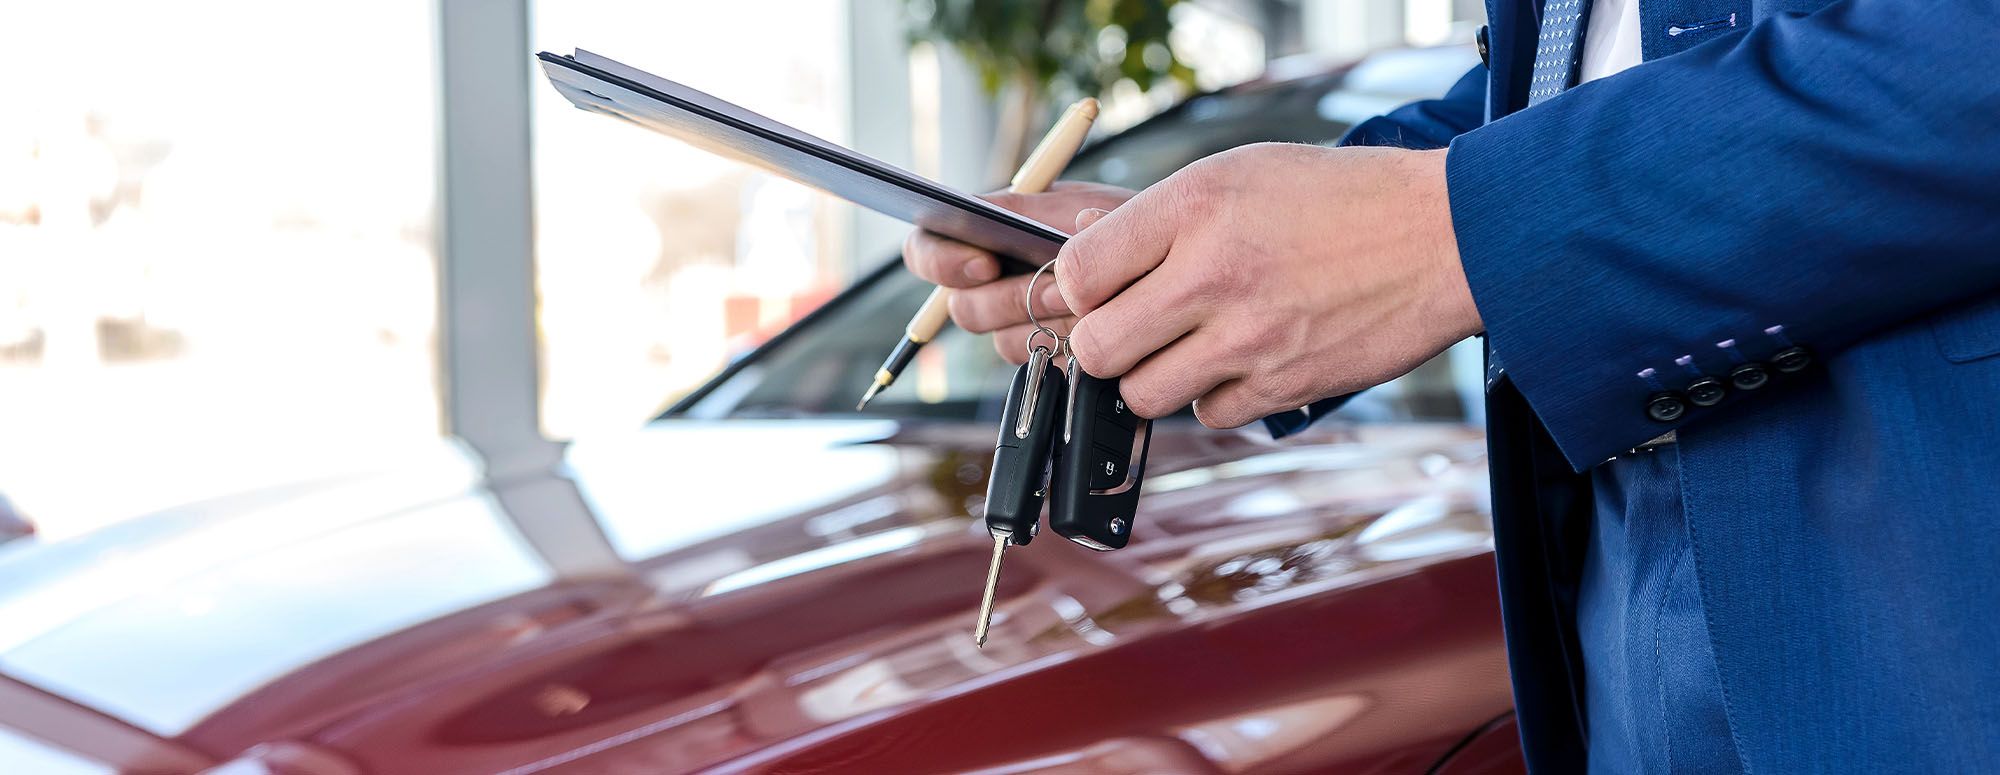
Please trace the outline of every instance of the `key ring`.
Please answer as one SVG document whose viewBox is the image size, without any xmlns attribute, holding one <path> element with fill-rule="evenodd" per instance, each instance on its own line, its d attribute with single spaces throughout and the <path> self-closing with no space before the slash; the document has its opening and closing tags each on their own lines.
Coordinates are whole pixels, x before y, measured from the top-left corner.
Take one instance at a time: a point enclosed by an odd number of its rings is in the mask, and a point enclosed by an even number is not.
<svg viewBox="0 0 2000 775">
<path fill-rule="evenodd" d="M 1041 349 L 1049 350 L 1051 357 L 1061 354 L 1067 346 L 1065 337 L 1060 336 L 1048 328 L 1039 326 L 1030 332 L 1024 344 L 1025 349 L 1031 354 L 1037 349 L 1034 342 L 1036 336 L 1045 334 L 1051 337 L 1056 343 L 1053 350 L 1044 345 Z"/>
<path fill-rule="evenodd" d="M 1059 355 L 1067 350 L 1068 338 L 1057 333 L 1037 319 L 1033 310 L 1033 301 L 1035 294 L 1035 286 L 1043 272 L 1048 270 L 1055 265 L 1056 261 L 1052 260 L 1035 269 L 1027 286 L 1024 302 L 1024 307 L 1031 324 L 1035 327 L 1028 335 L 1025 346 L 1031 355 L 1034 350 L 1033 342 L 1036 335 L 1045 333 L 1057 344 L 1051 355 Z"/>
</svg>

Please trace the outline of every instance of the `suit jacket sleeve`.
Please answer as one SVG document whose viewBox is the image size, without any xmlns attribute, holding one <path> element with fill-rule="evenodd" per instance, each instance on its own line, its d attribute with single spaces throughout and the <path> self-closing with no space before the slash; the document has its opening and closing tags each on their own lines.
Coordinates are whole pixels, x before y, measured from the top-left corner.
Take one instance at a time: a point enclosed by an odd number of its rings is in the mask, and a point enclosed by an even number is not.
<svg viewBox="0 0 2000 775">
<path fill-rule="evenodd" d="M 1422 149 L 1445 148 L 1455 137 L 1483 124 L 1488 70 L 1482 65 L 1473 68 L 1453 85 L 1442 98 L 1415 102 L 1355 125 L 1338 141 L 1341 146 L 1383 146 Z M 1274 438 L 1281 438 L 1301 430 L 1343 405 L 1353 394 L 1320 400 L 1305 408 L 1264 418 L 1264 424 Z"/>
<path fill-rule="evenodd" d="M 1645 409 L 1651 394 L 1682 389 L 1702 373 L 1724 376 L 1741 361 L 1759 361 L 1794 344 L 1827 355 L 1876 333 L 2000 289 L 2000 66 L 1996 4 L 1986 0 L 1842 0 L 1811 14 L 1778 16 L 1680 53 L 1585 85 L 1456 138 L 1446 159 L 1451 211 L 1462 262 L 1495 359 L 1530 402 L 1574 468 L 1580 471 L 1653 437 L 1739 403 L 1783 400 L 1783 378 L 1754 392 L 1735 390 L 1717 407 L 1692 409 L 1670 423 L 1653 420 Z"/>
<path fill-rule="evenodd" d="M 1474 67 L 1453 85 L 1442 98 L 1411 103 L 1381 116 L 1374 117 L 1351 128 L 1338 143 L 1343 146 L 1381 146 L 1426 149 L 1444 148 L 1456 137 L 1481 125 L 1484 121 L 1488 71 L 1480 64 Z"/>
</svg>

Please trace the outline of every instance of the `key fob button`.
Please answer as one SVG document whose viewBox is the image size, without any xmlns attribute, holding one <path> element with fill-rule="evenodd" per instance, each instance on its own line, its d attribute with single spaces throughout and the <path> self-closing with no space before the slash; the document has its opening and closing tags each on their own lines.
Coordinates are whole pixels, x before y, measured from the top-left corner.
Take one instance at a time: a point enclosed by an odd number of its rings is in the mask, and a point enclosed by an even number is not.
<svg viewBox="0 0 2000 775">
<path fill-rule="evenodd" d="M 1092 550 L 1109 551 L 1126 546 L 1131 536 L 1150 437 L 1150 423 L 1135 414 L 1118 393 L 1119 380 L 1090 377 L 1076 368 L 1073 357 L 1070 363 L 1069 397 L 1073 400 L 1070 425 L 1060 440 L 1051 488 L 1050 528 L 1067 539 Z"/>
<path fill-rule="evenodd" d="M 1126 480 L 1130 449 L 1115 451 L 1099 446 L 1093 446 L 1089 467 L 1089 489 L 1100 490 L 1115 488 Z"/>
<path fill-rule="evenodd" d="M 1098 416 L 1109 420 L 1126 430 L 1129 437 L 1129 432 L 1135 428 L 1139 419 L 1125 404 L 1117 392 L 1113 391 L 1107 391 L 1101 396 L 1097 410 Z"/>
<path fill-rule="evenodd" d="M 1131 427 L 1120 425 L 1110 419 L 1101 416 L 1095 420 L 1093 434 L 1091 441 L 1102 448 L 1114 450 L 1124 450 L 1129 452 L 1135 432 Z"/>
</svg>

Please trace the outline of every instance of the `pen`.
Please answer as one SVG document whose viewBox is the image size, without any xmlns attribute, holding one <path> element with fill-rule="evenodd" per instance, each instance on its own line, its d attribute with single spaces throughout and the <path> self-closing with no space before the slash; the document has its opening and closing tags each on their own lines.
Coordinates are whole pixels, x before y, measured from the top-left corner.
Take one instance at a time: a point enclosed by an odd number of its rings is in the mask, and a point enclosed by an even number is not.
<svg viewBox="0 0 2000 775">
<path fill-rule="evenodd" d="M 1058 177 L 1080 147 L 1099 111 L 1098 101 L 1093 98 L 1083 98 L 1069 107 L 1036 147 L 1010 182 L 1009 189 L 1011 193 L 1041 193 Z M 859 412 L 884 389 L 891 385 L 914 358 L 915 354 L 941 331 L 949 316 L 948 305 L 951 289 L 940 286 L 933 291 L 907 325 L 905 335 L 875 374 L 873 382 L 855 408 Z"/>
</svg>

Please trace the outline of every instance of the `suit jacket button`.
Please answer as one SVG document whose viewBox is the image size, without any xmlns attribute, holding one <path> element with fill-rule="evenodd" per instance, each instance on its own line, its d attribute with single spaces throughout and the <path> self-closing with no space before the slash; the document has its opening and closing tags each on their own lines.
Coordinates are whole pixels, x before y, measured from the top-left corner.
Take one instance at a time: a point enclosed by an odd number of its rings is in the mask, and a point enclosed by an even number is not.
<svg viewBox="0 0 2000 775">
<path fill-rule="evenodd" d="M 1805 348 L 1795 346 L 1776 353 L 1771 360 L 1772 365 L 1781 373 L 1792 373 L 1802 370 L 1811 363 L 1811 356 Z"/>
<path fill-rule="evenodd" d="M 1703 378 L 1689 385 L 1685 391 L 1689 403 L 1699 407 L 1705 407 L 1712 406 L 1722 401 L 1725 396 L 1726 391 L 1721 381 L 1713 378 Z"/>
<path fill-rule="evenodd" d="M 1769 379 L 1769 373 L 1761 364 L 1749 363 L 1735 367 L 1730 374 L 1730 382 L 1735 388 L 1746 391 L 1758 389 L 1766 384 Z"/>
<path fill-rule="evenodd" d="M 1674 422 L 1685 414 L 1687 406 L 1678 395 L 1670 392 L 1656 393 L 1649 398 L 1646 409 L 1649 417 L 1657 422 Z"/>
<path fill-rule="evenodd" d="M 1475 37 L 1477 50 L 1483 65 L 1490 67 L 1490 59 L 1489 46 L 1490 34 L 1488 25 L 1482 25 L 1476 30 Z"/>
</svg>

